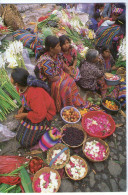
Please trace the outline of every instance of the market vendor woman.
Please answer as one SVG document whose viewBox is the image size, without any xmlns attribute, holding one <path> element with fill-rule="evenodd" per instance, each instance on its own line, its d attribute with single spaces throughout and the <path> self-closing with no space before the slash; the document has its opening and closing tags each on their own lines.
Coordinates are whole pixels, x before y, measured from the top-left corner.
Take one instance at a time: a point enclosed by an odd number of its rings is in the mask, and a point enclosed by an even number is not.
<svg viewBox="0 0 128 195">
<path fill-rule="evenodd" d="M 54 99 L 57 111 L 58 113 L 63 108 L 61 107 L 69 106 L 73 106 L 77 107 L 82 106 L 86 103 L 84 101 L 80 95 L 75 82 L 73 78 L 69 75 L 70 73 L 70 71 L 65 64 L 62 59 L 59 53 L 60 53 L 61 49 L 60 47 L 60 43 L 59 39 L 55 36 L 52 36 L 50 35 L 46 37 L 45 42 L 45 49 L 44 53 L 40 58 L 37 63 L 37 66 L 39 70 L 39 75 L 40 79 L 47 81 L 50 84 L 51 88 L 51 95 L 53 98 Z"/>
<path fill-rule="evenodd" d="M 22 106 L 19 110 L 17 115 L 15 115 L 15 119 L 20 120 L 20 124 L 18 127 L 17 131 L 17 135 L 16 137 L 17 139 L 23 147 L 30 147 L 37 144 L 41 137 L 46 131 L 49 125 L 49 121 L 51 121 L 53 117 L 56 113 L 56 109 L 55 106 L 54 101 L 47 92 L 47 91 L 40 87 L 35 87 L 29 86 L 27 82 L 28 80 L 29 75 L 28 71 L 22 68 L 17 68 L 12 71 L 11 76 L 11 83 L 16 86 L 17 89 L 22 99 Z"/>
</svg>

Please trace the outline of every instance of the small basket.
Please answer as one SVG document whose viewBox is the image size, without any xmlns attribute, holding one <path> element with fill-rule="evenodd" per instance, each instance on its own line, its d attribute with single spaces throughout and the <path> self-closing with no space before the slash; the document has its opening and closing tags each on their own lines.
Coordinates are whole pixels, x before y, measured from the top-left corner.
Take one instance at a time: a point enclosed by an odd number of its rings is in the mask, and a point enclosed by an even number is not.
<svg viewBox="0 0 128 195">
<path fill-rule="evenodd" d="M 88 158 L 90 161 L 95 162 L 100 162 L 104 161 L 108 158 L 110 151 L 108 144 L 104 141 L 103 140 L 96 137 L 90 137 L 92 138 L 88 138 L 85 143 L 84 143 L 82 148 L 83 152 L 87 159 Z M 103 145 L 104 145 L 107 152 L 107 153 L 104 159 L 102 160 L 95 160 L 86 155 L 84 151 L 86 143 L 87 142 L 91 142 L 92 141 L 95 140 L 99 142 Z"/>
<path fill-rule="evenodd" d="M 61 178 L 58 172 L 58 171 L 48 167 L 45 167 L 43 168 L 36 172 L 36 173 L 33 178 L 32 187 L 34 192 L 36 192 L 34 188 L 34 182 L 38 179 L 41 174 L 45 172 L 45 173 L 49 173 L 51 171 L 55 173 L 56 173 L 56 174 L 58 178 L 58 186 L 55 192 L 57 192 L 58 191 L 61 184 Z"/>
<path fill-rule="evenodd" d="M 70 124 L 74 124 L 79 122 L 81 118 L 81 115 L 78 109 L 72 106 L 67 106 L 63 108 L 62 109 L 60 113 L 62 120 L 66 123 Z M 64 110 L 69 110 L 70 109 L 73 108 L 75 112 L 76 111 L 79 115 L 79 119 L 78 120 L 74 122 L 70 122 L 65 120 L 62 115 Z"/>
<path fill-rule="evenodd" d="M 66 146 L 67 148 L 67 146 L 61 143 L 56 144 L 54 147 L 53 147 L 48 150 L 47 155 L 47 163 L 50 164 L 51 160 L 52 160 L 51 155 L 52 154 L 54 150 L 60 149 L 63 150 Z M 64 151 L 67 155 L 67 157 L 66 161 L 65 161 L 61 164 L 60 165 L 56 165 L 52 164 L 51 167 L 52 168 L 56 169 L 60 169 L 64 167 L 68 162 L 70 157 L 70 152 L 69 147 L 68 149 Z"/>
<path fill-rule="evenodd" d="M 84 135 L 84 139 L 82 143 L 76 146 L 71 146 L 66 143 L 63 139 L 63 136 L 62 139 L 63 143 L 69 147 L 71 148 L 75 148 L 79 147 L 85 142 L 87 138 L 87 134 L 84 130 L 82 126 L 83 125 L 75 124 L 68 124 L 64 125 L 61 129 L 61 133 L 63 134 L 64 129 L 66 129 L 68 127 L 73 127 L 78 129 L 82 131 L 83 131 Z"/>
<path fill-rule="evenodd" d="M 70 175 L 69 174 L 67 169 L 65 165 L 65 168 L 66 174 L 67 174 L 69 178 L 76 181 L 76 180 L 80 180 L 84 178 L 87 174 L 88 173 L 88 169 L 86 161 L 84 159 L 77 155 L 73 155 L 72 157 L 76 159 L 78 159 L 82 160 L 84 164 L 86 169 L 85 173 L 81 178 L 77 179 L 75 179 Z"/>
</svg>

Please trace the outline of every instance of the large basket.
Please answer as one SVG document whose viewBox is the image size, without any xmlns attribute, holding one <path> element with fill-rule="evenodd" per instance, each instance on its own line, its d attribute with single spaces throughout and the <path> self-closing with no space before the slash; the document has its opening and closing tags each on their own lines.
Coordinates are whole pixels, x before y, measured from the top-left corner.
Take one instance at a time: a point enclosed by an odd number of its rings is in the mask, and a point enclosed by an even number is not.
<svg viewBox="0 0 128 195">
<path fill-rule="evenodd" d="M 75 179 L 70 175 L 69 174 L 67 169 L 65 165 L 65 168 L 66 174 L 67 174 L 69 178 L 76 181 L 77 180 L 81 180 L 82 179 L 87 175 L 88 169 L 86 161 L 84 159 L 77 155 L 73 155 L 72 157 L 76 159 L 78 159 L 82 160 L 84 164 L 86 169 L 85 173 L 81 178 L 77 179 Z"/>
<path fill-rule="evenodd" d="M 82 125 L 87 134 L 92 137 L 97 137 L 103 139 L 104 139 L 114 133 L 115 129 L 116 128 L 115 123 L 112 117 L 104 112 L 100 111 L 91 111 L 87 113 L 83 116 L 82 121 Z M 86 118 L 90 118 L 94 116 L 97 116 L 98 114 L 102 114 L 106 116 L 106 117 L 109 121 L 111 124 L 111 132 L 105 135 L 101 135 L 101 132 L 98 133 L 100 134 L 94 134 L 88 131 L 88 129 L 86 129 L 85 124 L 85 120 Z"/>
<path fill-rule="evenodd" d="M 60 149 L 63 150 L 66 146 L 67 148 L 67 146 L 61 143 L 56 144 L 54 147 L 53 147 L 48 150 L 47 155 L 47 163 L 50 164 L 51 160 L 52 160 L 51 155 L 52 154 L 54 150 Z M 56 165 L 52 164 L 51 167 L 52 168 L 56 169 L 60 169 L 64 167 L 68 162 L 70 157 L 70 152 L 69 148 L 63 152 L 67 154 L 67 158 L 66 161 L 65 161 L 61 164 L 60 165 Z"/>
<path fill-rule="evenodd" d="M 84 143 L 82 148 L 83 152 L 87 159 L 88 158 L 90 161 L 95 162 L 100 162 L 104 161 L 108 158 L 110 151 L 109 147 L 107 143 L 101 139 L 94 137 L 90 137 L 92 138 L 88 138 L 85 143 Z M 91 142 L 92 141 L 95 140 L 99 142 L 103 145 L 105 146 L 107 154 L 106 155 L 104 159 L 102 160 L 95 160 L 86 155 L 84 151 L 86 143 L 87 142 Z"/>
<path fill-rule="evenodd" d="M 11 27 L 13 30 L 22 29 L 25 27 L 24 24 L 23 20 L 17 8 L 14 4 L 9 4 L 4 7 L 2 17 L 6 25 Z"/>
<path fill-rule="evenodd" d="M 87 134 L 84 130 L 82 126 L 83 125 L 75 124 L 68 124 L 64 125 L 61 129 L 61 133 L 63 134 L 64 129 L 66 129 L 68 127 L 74 127 L 82 131 L 83 131 L 84 135 L 84 139 L 82 143 L 76 146 L 71 146 L 66 143 L 63 139 L 63 136 L 62 139 L 63 143 L 69 147 L 71 148 L 75 148 L 79 147 L 85 142 L 87 138 Z"/>
<path fill-rule="evenodd" d="M 34 183 L 39 177 L 42 173 L 49 173 L 51 171 L 57 174 L 58 180 L 58 186 L 55 192 L 57 192 L 59 189 L 61 182 L 61 178 L 58 172 L 58 171 L 48 167 L 45 167 L 43 168 L 36 172 L 36 173 L 33 178 L 32 187 L 34 192 L 36 192 L 34 188 Z"/>
</svg>

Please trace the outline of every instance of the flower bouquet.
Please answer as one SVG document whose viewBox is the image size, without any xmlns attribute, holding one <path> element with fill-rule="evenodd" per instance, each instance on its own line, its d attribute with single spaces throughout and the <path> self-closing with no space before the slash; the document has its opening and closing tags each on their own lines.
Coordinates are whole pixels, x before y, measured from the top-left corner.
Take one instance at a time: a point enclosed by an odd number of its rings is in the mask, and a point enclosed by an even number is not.
<svg viewBox="0 0 128 195">
<path fill-rule="evenodd" d="M 59 188 L 61 183 L 61 179 L 59 173 L 55 170 L 48 167 L 45 167 L 41 169 L 34 175 L 32 186 L 34 192 L 49 193 L 57 192 Z"/>
<path fill-rule="evenodd" d="M 101 111 L 91 111 L 89 112 L 83 116 L 82 121 L 82 125 L 84 129 L 90 136 L 94 137 L 105 138 L 111 135 L 115 130 L 115 123 L 112 117 L 109 115 Z"/>
<path fill-rule="evenodd" d="M 94 162 L 98 162 L 103 161 L 107 159 L 109 155 L 109 151 L 110 152 L 108 144 L 104 141 L 98 138 L 88 138 L 86 142 L 84 143 L 83 148 L 83 152 L 88 159 Z"/>
<path fill-rule="evenodd" d="M 5 58 L 7 65 L 8 63 L 8 68 L 10 68 L 21 67 L 26 69 L 26 68 L 22 54 L 23 50 L 23 43 L 20 41 L 13 41 L 15 42 L 11 42 L 5 52 Z"/>
<path fill-rule="evenodd" d="M 55 169 L 60 169 L 64 167 L 69 160 L 70 156 L 70 151 L 68 147 L 67 149 L 67 146 L 63 144 L 59 143 L 57 144 L 53 147 L 48 150 L 47 157 L 47 161 L 50 166 Z M 57 155 L 58 155 L 57 159 L 55 159 Z M 53 160 L 54 159 L 56 160 Z"/>
<path fill-rule="evenodd" d="M 82 179 L 87 175 L 88 169 L 87 165 L 84 159 L 76 155 L 72 155 L 74 156 L 71 156 L 69 161 L 67 165 L 65 166 L 65 170 L 67 174 L 71 179 L 76 180 L 80 180 Z"/>
</svg>

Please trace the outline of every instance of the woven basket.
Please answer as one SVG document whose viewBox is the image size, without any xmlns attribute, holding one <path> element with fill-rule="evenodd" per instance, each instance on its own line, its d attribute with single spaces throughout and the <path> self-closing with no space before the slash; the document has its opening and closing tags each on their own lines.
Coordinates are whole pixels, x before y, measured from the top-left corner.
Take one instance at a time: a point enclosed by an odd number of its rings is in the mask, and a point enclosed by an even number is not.
<svg viewBox="0 0 128 195">
<path fill-rule="evenodd" d="M 84 135 L 84 139 L 82 143 L 76 146 L 71 146 L 66 143 L 63 139 L 63 136 L 62 139 L 63 143 L 69 147 L 71 148 L 75 148 L 79 147 L 85 142 L 87 138 L 87 134 L 81 125 L 77 124 L 68 124 L 64 125 L 61 129 L 61 133 L 63 133 L 64 129 L 66 129 L 68 127 L 73 127 L 83 131 Z"/>
<path fill-rule="evenodd" d="M 69 174 L 67 169 L 65 165 L 65 169 L 66 173 L 70 179 L 75 180 L 81 180 L 82 179 L 87 175 L 88 169 L 86 161 L 84 159 L 77 155 L 72 155 L 74 156 L 70 156 L 76 159 L 78 159 L 82 160 L 84 164 L 86 169 L 85 173 L 81 178 L 77 179 L 75 179 L 70 175 Z"/>
<path fill-rule="evenodd" d="M 51 161 L 52 160 L 51 155 L 52 154 L 54 150 L 61 149 L 61 150 L 65 148 L 66 146 L 67 148 L 67 146 L 61 143 L 56 144 L 54 147 L 53 147 L 48 150 L 47 155 L 47 163 L 49 164 Z M 52 164 L 51 168 L 57 169 L 61 169 L 62 168 L 68 163 L 70 156 L 70 150 L 68 149 L 63 152 L 67 154 L 67 158 L 66 161 L 63 162 L 63 164 L 57 165 Z"/>
<path fill-rule="evenodd" d="M 95 162 L 100 162 L 104 161 L 108 158 L 110 151 L 109 147 L 107 143 L 101 139 L 96 137 L 91 137 L 90 139 L 89 137 L 83 145 L 82 149 L 84 154 L 90 161 Z M 92 141 L 95 140 L 99 142 L 103 145 L 105 146 L 107 153 L 104 159 L 102 160 L 94 160 L 85 154 L 84 150 L 85 148 L 86 142 L 91 142 Z"/>
<path fill-rule="evenodd" d="M 36 173 L 33 178 L 32 187 L 34 192 L 36 192 L 34 188 L 34 182 L 38 179 L 41 174 L 45 172 L 45 173 L 49 173 L 51 171 L 57 174 L 58 180 L 58 186 L 55 192 L 57 192 L 58 191 L 61 184 L 61 178 L 59 174 L 56 170 L 53 169 L 48 167 L 45 167 L 43 168 L 36 172 Z"/>
<path fill-rule="evenodd" d="M 23 29 L 25 27 L 24 24 L 23 20 L 18 10 L 17 11 L 17 7 L 13 4 L 9 4 L 5 6 L 3 11 L 2 18 L 7 26 L 10 26 L 14 31 L 18 29 Z"/>
</svg>

